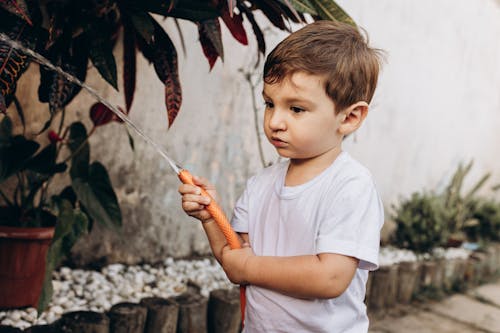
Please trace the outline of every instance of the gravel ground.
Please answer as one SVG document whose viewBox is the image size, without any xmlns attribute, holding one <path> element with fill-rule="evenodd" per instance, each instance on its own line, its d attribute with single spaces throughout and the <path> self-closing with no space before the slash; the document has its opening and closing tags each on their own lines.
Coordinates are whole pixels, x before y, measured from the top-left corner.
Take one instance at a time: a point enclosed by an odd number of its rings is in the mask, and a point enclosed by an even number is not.
<svg viewBox="0 0 500 333">
<path fill-rule="evenodd" d="M 37 312 L 35 308 L 28 308 L 21 310 L 13 310 L 0 312 L 0 324 L 14 326 L 22 329 L 35 325 L 40 325 L 50 323 L 56 320 L 64 313 L 73 311 L 88 310 L 102 312 L 107 311 L 113 305 L 120 302 L 139 302 L 142 298 L 155 296 L 166 298 L 177 295 L 187 290 L 189 284 L 199 287 L 201 295 L 208 296 L 211 290 L 223 288 L 228 289 L 234 287 L 226 277 L 221 267 L 212 259 L 190 260 L 175 260 L 169 257 L 160 265 L 138 265 L 132 266 L 117 264 L 107 266 L 98 271 L 85 270 L 62 267 L 54 273 L 53 278 L 54 295 L 48 309 L 37 318 Z"/>
</svg>

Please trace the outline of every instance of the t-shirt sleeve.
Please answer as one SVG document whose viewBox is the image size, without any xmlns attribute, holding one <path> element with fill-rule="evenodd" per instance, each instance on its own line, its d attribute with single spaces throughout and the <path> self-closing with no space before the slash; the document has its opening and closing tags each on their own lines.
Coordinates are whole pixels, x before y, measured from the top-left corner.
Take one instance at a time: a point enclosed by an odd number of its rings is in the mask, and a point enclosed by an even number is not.
<svg viewBox="0 0 500 333">
<path fill-rule="evenodd" d="M 246 187 L 244 191 L 237 201 L 234 208 L 232 217 L 231 224 L 235 232 L 244 233 L 248 233 L 249 228 L 248 225 L 248 217 L 250 194 L 252 185 L 254 182 L 254 178 L 252 178 L 247 181 Z"/>
<path fill-rule="evenodd" d="M 358 269 L 375 270 L 378 266 L 378 257 L 380 242 L 380 232 L 384 219 L 383 207 L 371 177 L 364 176 L 346 181 L 331 197 L 331 203 L 325 211 L 326 213 L 320 224 L 316 244 L 316 253 L 335 253 L 354 257 L 359 259 Z"/>
</svg>

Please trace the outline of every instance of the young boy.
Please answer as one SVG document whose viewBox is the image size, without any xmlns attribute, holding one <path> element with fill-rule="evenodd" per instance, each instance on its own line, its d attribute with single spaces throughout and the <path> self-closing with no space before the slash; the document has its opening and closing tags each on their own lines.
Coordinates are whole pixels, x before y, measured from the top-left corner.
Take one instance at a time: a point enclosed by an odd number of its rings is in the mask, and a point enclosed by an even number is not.
<svg viewBox="0 0 500 333">
<path fill-rule="evenodd" d="M 359 128 L 367 115 L 368 107 L 375 90 L 379 69 L 379 52 L 369 47 L 361 34 L 354 27 L 335 22 L 321 21 L 310 24 L 286 38 L 269 54 L 264 67 L 264 82 L 263 97 L 265 102 L 264 131 L 269 141 L 276 149 L 279 155 L 289 159 L 263 170 L 248 181 L 246 189 L 236 204 L 231 223 L 245 243 L 243 249 L 231 250 L 215 223 L 204 208 L 211 200 L 200 195 L 199 187 L 181 184 L 179 191 L 182 195 L 182 206 L 186 213 L 200 220 L 208 237 L 213 253 L 232 282 L 246 285 L 247 306 L 244 332 L 368 332 L 368 320 L 364 303 L 365 287 L 369 270 L 377 269 L 380 229 L 383 223 L 383 208 L 369 171 L 341 149 L 343 138 Z M 215 188 L 204 179 L 195 177 L 195 183 L 215 196 Z"/>
</svg>

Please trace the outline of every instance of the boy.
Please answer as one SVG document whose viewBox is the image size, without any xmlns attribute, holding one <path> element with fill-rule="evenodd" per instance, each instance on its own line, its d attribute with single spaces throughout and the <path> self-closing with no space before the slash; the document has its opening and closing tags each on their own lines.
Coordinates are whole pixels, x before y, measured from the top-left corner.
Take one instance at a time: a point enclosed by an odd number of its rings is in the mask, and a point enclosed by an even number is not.
<svg viewBox="0 0 500 333">
<path fill-rule="evenodd" d="M 183 185 L 179 187 L 185 211 L 202 222 L 215 256 L 232 282 L 247 285 L 246 293 L 247 301 L 244 332 L 368 332 L 368 320 L 364 303 L 365 287 L 369 270 L 377 269 L 380 229 L 383 223 L 383 208 L 369 172 L 340 148 L 343 138 L 358 129 L 367 115 L 368 107 L 376 86 L 379 69 L 379 53 L 368 46 L 361 34 L 354 27 L 335 22 L 321 21 L 310 24 L 286 38 L 269 54 L 264 67 L 264 83 L 263 96 L 265 103 L 264 130 L 268 139 L 280 155 L 288 160 L 264 169 L 248 181 L 246 189 L 236 204 L 231 223 L 245 243 L 242 249 L 231 250 L 204 206 L 210 202 L 208 198 L 201 196 L 197 186 Z M 214 187 L 204 179 L 195 177 L 195 184 L 204 188 L 212 195 L 216 195 Z"/>
</svg>

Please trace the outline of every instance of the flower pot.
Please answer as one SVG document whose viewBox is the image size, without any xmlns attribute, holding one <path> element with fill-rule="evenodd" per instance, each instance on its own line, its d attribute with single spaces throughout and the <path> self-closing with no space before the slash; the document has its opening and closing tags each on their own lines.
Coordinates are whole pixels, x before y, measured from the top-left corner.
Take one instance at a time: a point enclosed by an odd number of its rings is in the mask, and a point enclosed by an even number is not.
<svg viewBox="0 0 500 333">
<path fill-rule="evenodd" d="M 40 296 L 44 278 L 46 262 L 46 256 L 49 246 L 54 234 L 54 227 L 42 228 L 21 228 L 0 226 L 0 309 L 13 308 L 28 306 L 36 307 Z"/>
</svg>

